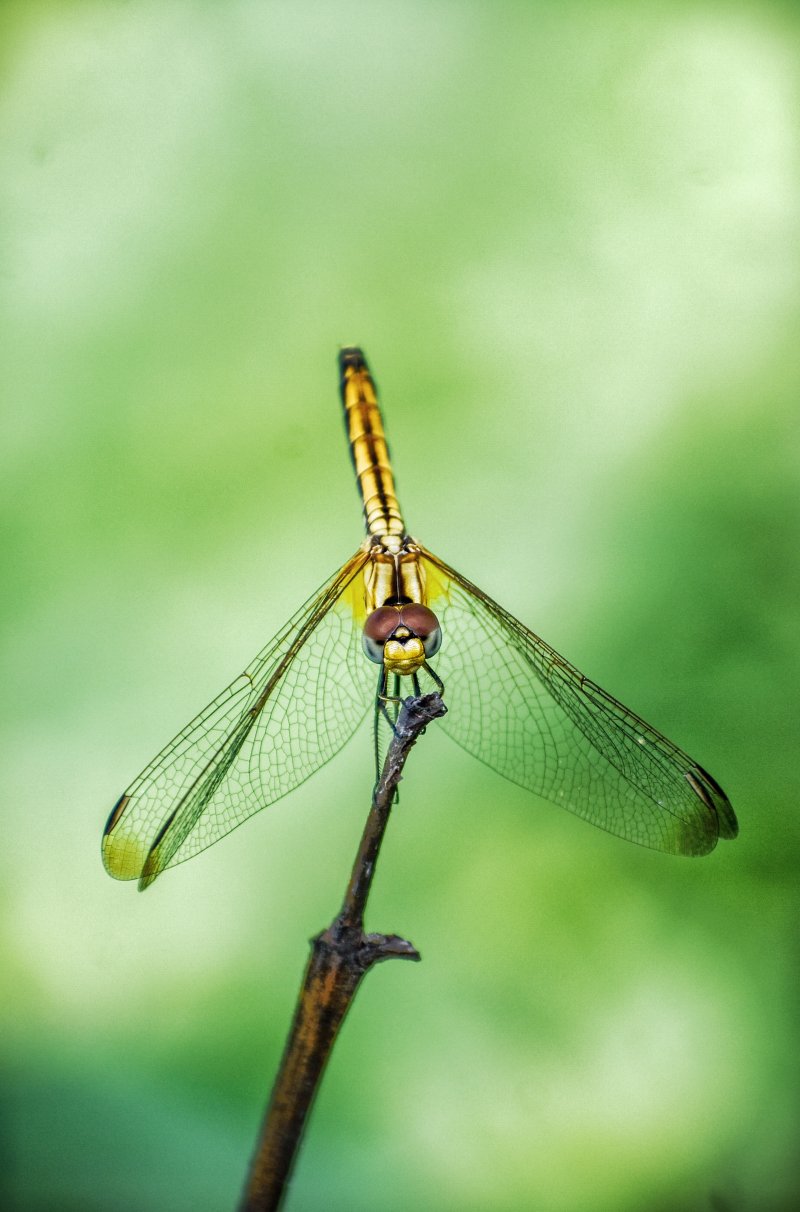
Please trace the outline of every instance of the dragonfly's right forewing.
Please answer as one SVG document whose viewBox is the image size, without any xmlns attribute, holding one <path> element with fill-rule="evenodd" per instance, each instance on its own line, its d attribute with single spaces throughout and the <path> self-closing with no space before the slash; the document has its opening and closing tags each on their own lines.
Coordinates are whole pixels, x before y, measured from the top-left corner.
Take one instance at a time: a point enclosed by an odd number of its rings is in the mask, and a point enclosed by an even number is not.
<svg viewBox="0 0 800 1212">
<path fill-rule="evenodd" d="M 441 725 L 456 742 L 502 775 L 616 835 L 648 847 L 672 853 L 696 855 L 708 853 L 720 838 L 736 837 L 737 823 L 730 803 L 719 785 L 685 752 L 586 677 L 483 592 L 431 554 L 425 553 L 429 583 L 436 587 L 431 604 L 441 619 L 443 642 L 436 669 L 444 681 L 448 713 Z"/>
</svg>

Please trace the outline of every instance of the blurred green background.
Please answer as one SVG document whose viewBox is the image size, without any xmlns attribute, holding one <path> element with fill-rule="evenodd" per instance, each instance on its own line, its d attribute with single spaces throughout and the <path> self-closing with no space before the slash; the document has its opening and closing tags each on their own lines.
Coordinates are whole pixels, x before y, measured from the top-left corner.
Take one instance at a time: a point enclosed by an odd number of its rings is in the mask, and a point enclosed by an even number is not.
<svg viewBox="0 0 800 1212">
<path fill-rule="evenodd" d="M 413 757 L 383 855 L 367 925 L 412 938 L 425 963 L 382 965 L 368 979 L 340 1038 L 295 1176 L 290 1209 L 776 1210 L 797 1207 L 796 746 L 798 479 L 798 9 L 774 3 L 162 3 L 4 3 L 0 9 L 0 292 L 3 394 L 2 1007 L 0 1011 L 4 1208 L 211 1210 L 235 1205 L 306 958 L 306 940 L 336 912 L 369 800 L 369 731 L 304 788 L 141 896 L 103 874 L 98 843 L 107 812 L 130 778 L 253 654 L 360 539 L 360 519 L 340 419 L 334 354 L 342 342 L 363 344 L 380 385 L 404 510 L 413 532 L 708 767 L 731 794 L 742 836 L 704 860 L 676 860 L 622 843 L 499 780 L 432 729 Z"/>
</svg>

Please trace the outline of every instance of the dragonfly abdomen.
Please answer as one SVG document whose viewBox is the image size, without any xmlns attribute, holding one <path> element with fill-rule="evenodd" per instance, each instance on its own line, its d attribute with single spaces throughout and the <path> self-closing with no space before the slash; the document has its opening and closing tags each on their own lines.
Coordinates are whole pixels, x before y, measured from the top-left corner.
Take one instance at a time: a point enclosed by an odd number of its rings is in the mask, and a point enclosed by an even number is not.
<svg viewBox="0 0 800 1212">
<path fill-rule="evenodd" d="M 358 347 L 345 347 L 340 350 L 341 394 L 348 440 L 363 506 L 367 534 L 375 536 L 404 536 L 405 527 L 396 495 L 393 474 L 374 382 L 363 354 Z"/>
</svg>

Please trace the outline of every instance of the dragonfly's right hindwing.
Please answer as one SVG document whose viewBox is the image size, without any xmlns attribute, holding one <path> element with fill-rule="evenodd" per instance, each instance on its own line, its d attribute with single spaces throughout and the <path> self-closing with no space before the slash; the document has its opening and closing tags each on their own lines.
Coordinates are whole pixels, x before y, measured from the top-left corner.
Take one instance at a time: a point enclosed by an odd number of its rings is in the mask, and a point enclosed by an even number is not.
<svg viewBox="0 0 800 1212">
<path fill-rule="evenodd" d="M 102 842 L 103 861 L 110 874 L 118 879 L 138 879 L 145 888 L 163 869 L 195 856 L 259 810 L 295 788 L 338 752 L 363 719 L 374 697 L 373 670 L 361 651 L 360 637 L 345 592 L 364 567 L 368 555 L 361 549 L 294 616 L 239 677 L 174 738 L 131 785 L 110 814 Z"/>
<path fill-rule="evenodd" d="M 678 854 L 700 855 L 710 852 L 719 837 L 736 837 L 737 822 L 725 793 L 692 758 L 587 678 L 493 600 L 427 551 L 424 556 L 430 582 L 438 586 L 431 604 L 441 619 L 443 644 L 435 665 L 444 682 L 448 713 L 441 725 L 457 743 L 503 776 L 616 835 L 651 848 Z"/>
</svg>

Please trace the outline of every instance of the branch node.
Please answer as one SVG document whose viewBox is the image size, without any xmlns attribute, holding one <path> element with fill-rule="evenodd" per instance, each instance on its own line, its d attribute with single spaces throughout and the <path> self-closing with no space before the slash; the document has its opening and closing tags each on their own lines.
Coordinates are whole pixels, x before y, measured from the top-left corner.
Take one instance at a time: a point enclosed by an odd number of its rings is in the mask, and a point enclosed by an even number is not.
<svg viewBox="0 0 800 1212">
<path fill-rule="evenodd" d="M 421 961 L 421 955 L 410 941 L 396 935 L 368 934 L 364 936 L 364 950 L 369 951 L 371 964 L 394 958 L 411 960 L 417 962 Z"/>
</svg>

